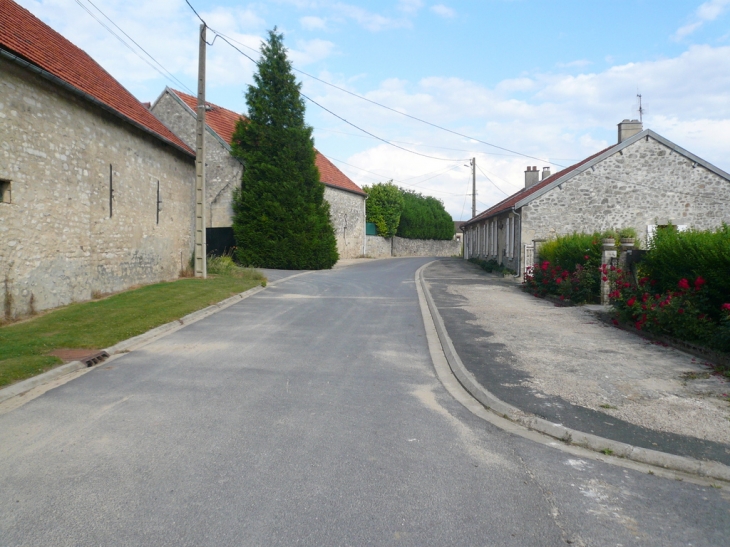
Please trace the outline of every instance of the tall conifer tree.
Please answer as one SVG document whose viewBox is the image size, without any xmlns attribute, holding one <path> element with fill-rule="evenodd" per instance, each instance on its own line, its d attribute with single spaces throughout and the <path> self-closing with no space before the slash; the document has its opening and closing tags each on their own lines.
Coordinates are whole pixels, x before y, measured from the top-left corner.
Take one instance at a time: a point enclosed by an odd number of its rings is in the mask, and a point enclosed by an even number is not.
<svg viewBox="0 0 730 547">
<path fill-rule="evenodd" d="M 262 44 L 262 54 L 254 82 L 247 90 L 248 120 L 239 121 L 231 143 L 233 152 L 244 164 L 241 186 L 234 194 L 234 215 L 233 226 L 237 247 L 237 260 L 249 266 L 287 269 L 330 269 L 338 259 L 335 237 L 329 214 L 329 205 L 324 199 L 324 189 L 315 161 L 312 128 L 304 123 L 305 105 L 300 93 L 301 84 L 296 82 L 283 42 L 283 35 L 276 32 L 276 26 L 268 35 L 268 40 Z"/>
</svg>

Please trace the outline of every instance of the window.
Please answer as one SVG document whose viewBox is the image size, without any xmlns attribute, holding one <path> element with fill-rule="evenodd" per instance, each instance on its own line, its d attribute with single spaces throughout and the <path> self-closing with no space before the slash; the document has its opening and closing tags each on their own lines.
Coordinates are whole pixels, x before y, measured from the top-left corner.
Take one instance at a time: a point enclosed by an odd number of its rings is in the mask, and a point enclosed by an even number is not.
<svg viewBox="0 0 730 547">
<path fill-rule="evenodd" d="M 11 182 L 6 180 L 0 180 L 0 203 L 11 203 Z"/>
</svg>

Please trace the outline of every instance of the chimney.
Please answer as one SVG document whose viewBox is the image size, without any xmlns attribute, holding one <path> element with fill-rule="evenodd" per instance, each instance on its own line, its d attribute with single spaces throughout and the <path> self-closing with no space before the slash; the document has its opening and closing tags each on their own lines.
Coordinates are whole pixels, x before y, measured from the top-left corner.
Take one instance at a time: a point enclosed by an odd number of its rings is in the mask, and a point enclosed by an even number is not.
<svg viewBox="0 0 730 547">
<path fill-rule="evenodd" d="M 550 177 L 551 175 L 550 167 L 543 167 L 542 173 L 541 180 L 544 180 Z"/>
<path fill-rule="evenodd" d="M 527 166 L 525 173 L 525 188 L 528 188 L 538 183 L 539 181 L 539 173 L 536 166 Z"/>
<path fill-rule="evenodd" d="M 642 131 L 643 127 L 642 122 L 635 120 L 631 120 L 625 119 L 620 123 L 618 125 L 618 143 L 620 143 L 632 136 Z"/>
</svg>

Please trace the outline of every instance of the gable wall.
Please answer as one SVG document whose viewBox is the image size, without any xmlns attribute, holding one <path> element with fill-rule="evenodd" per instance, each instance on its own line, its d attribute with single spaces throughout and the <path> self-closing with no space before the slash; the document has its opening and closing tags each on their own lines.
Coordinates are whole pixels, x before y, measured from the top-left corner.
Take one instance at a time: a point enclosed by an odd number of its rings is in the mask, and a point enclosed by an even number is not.
<svg viewBox="0 0 730 547">
<path fill-rule="evenodd" d="M 334 230 L 340 259 L 355 258 L 362 256 L 365 234 L 365 200 L 363 196 L 328 186 L 325 186 L 324 198 L 330 205 L 330 216 Z"/>
<path fill-rule="evenodd" d="M 544 239 L 576 231 L 589 233 L 613 228 L 634 227 L 642 245 L 646 244 L 648 225 L 667 224 L 687 225 L 702 229 L 711 229 L 730 221 L 730 182 L 692 161 L 650 137 L 641 139 L 597 164 L 563 184 L 562 190 L 557 187 L 523 207 L 522 260 L 524 260 L 524 244 L 531 244 L 533 239 Z"/>
<path fill-rule="evenodd" d="M 208 227 L 226 227 L 231 226 L 233 217 L 232 202 L 233 189 L 240 184 L 243 167 L 241 163 L 231 155 L 228 149 L 214 136 L 207 130 L 205 134 L 206 158 L 206 193 L 208 206 L 206 223 Z M 166 91 L 152 109 L 152 113 L 160 120 L 187 145 L 194 149 L 196 145 L 196 117 Z"/>
<path fill-rule="evenodd" d="M 70 93 L 12 63 L 0 59 L 0 179 L 10 179 L 12 186 L 12 203 L 0 203 L 0 296 L 6 277 L 13 302 L 12 315 L 28 314 L 33 297 L 35 310 L 40 310 L 90 298 L 93 292 L 115 292 L 132 286 L 176 278 L 182 259 L 187 264 L 192 252 L 194 165 L 191 158 Z M 113 217 L 109 218 L 109 177 L 111 163 L 114 184 Z M 157 179 L 161 183 L 162 211 L 157 225 Z"/>
</svg>

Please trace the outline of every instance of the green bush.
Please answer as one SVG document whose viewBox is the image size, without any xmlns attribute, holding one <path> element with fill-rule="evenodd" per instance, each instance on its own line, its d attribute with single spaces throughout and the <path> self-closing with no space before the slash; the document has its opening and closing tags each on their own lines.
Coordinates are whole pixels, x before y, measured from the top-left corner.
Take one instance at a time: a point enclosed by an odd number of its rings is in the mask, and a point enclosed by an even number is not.
<svg viewBox="0 0 730 547">
<path fill-rule="evenodd" d="M 429 196 L 425 196 L 414 191 L 401 189 L 403 200 L 403 208 L 396 235 L 403 238 L 437 240 L 451 240 L 454 236 L 454 225 L 452 217 L 444 208 L 443 204 L 439 199 Z"/>
<path fill-rule="evenodd" d="M 403 211 L 404 201 L 401 189 L 390 181 L 386 183 L 378 183 L 371 186 L 364 186 L 363 189 L 368 195 L 366 202 L 366 221 L 375 224 L 379 235 L 386 238 L 390 238 L 396 235 Z"/>
<path fill-rule="evenodd" d="M 679 231 L 673 226 L 658 230 L 650 243 L 650 249 L 640 267 L 641 275 L 650 278 L 655 284 L 653 291 L 660 293 L 676 290 L 677 284 L 683 279 L 693 280 L 701 276 L 706 282 L 706 297 L 700 305 L 700 312 L 710 316 L 713 321 L 719 321 L 721 317 L 721 308 L 723 304 L 730 302 L 730 226 L 724 224 L 715 230 L 697 230 Z"/>
</svg>

